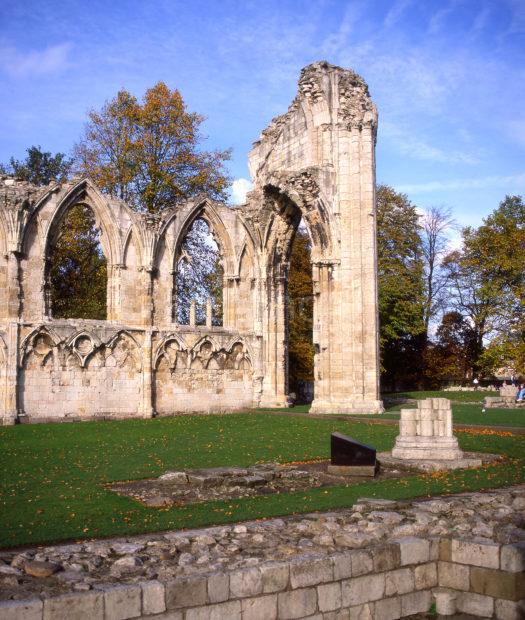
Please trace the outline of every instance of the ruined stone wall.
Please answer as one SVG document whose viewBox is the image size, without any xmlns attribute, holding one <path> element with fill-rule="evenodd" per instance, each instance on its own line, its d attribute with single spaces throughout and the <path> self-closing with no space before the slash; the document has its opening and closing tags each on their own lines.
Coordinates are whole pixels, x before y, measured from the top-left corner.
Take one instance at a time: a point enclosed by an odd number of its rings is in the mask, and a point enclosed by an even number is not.
<svg viewBox="0 0 525 620">
<path fill-rule="evenodd" d="M 235 208 L 199 197 L 155 215 L 135 212 L 125 203 L 101 193 L 88 178 L 40 188 L 10 178 L 0 177 L 0 416 L 6 424 L 17 420 L 141 416 L 193 411 L 221 411 L 257 406 L 279 406 L 287 403 L 287 282 L 291 244 L 302 217 L 311 237 L 314 288 L 315 412 L 378 412 L 383 408 L 379 399 L 374 184 L 374 149 L 377 115 L 364 81 L 354 73 L 321 61 L 302 70 L 298 94 L 286 114 L 273 120 L 249 154 L 254 187 L 245 204 Z M 62 218 L 74 205 L 84 205 L 93 211 L 107 265 L 107 321 L 57 320 L 51 316 L 49 270 L 51 248 Z M 176 325 L 174 278 L 184 237 L 197 217 L 206 220 L 219 247 L 224 275 L 222 327 Z"/>
</svg>

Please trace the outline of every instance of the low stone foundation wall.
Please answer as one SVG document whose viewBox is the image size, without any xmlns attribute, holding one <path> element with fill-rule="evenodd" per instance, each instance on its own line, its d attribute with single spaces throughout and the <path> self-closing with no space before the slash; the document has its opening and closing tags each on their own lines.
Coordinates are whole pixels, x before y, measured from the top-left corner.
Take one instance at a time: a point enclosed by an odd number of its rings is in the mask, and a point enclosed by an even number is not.
<svg viewBox="0 0 525 620">
<path fill-rule="evenodd" d="M 367 619 L 392 620 L 426 613 L 435 600 L 440 614 L 464 613 L 483 618 L 518 620 L 525 617 L 525 535 L 524 524 L 525 490 L 524 486 L 485 493 L 466 494 L 397 504 L 386 500 L 362 500 L 350 510 L 181 532 L 170 532 L 110 541 L 102 540 L 22 551 L 1 552 L 0 580 L 22 580 L 0 602 L 0 620 L 124 620 L 130 618 L 147 618 L 153 620 L 290 620 L 294 619 L 339 620 Z M 385 531 L 375 543 L 349 531 L 344 522 L 359 519 L 359 530 L 372 532 L 377 524 Z M 449 533 L 440 535 L 421 532 L 433 523 Z M 217 550 L 213 567 L 202 562 L 213 546 Z M 397 535 L 395 529 L 420 528 L 420 535 Z M 63 572 L 52 574 L 51 562 L 61 558 Z M 278 537 L 296 540 L 295 544 L 279 545 Z M 492 522 L 495 539 L 486 537 Z M 26 574 L 35 576 L 23 578 L 22 566 Z M 91 571 L 92 578 L 86 577 L 85 570 Z"/>
<path fill-rule="evenodd" d="M 0 602 L 0 619 L 5 620 L 57 620 L 66 619 L 112 620 L 134 618 L 149 618 L 157 620 L 230 620 L 310 619 L 337 620 L 372 618 L 379 620 L 393 620 L 428 611 L 434 599 L 433 593 L 447 588 L 455 601 L 456 611 L 486 618 L 517 620 L 525 616 L 524 592 L 525 544 L 504 545 L 487 543 L 475 543 L 458 539 L 427 540 L 408 536 L 395 542 L 365 550 L 353 550 L 328 556 L 305 555 L 286 562 L 274 562 L 251 568 L 183 577 L 165 583 L 155 580 L 129 585 L 109 585 L 87 592 L 77 592 L 44 599 Z"/>
</svg>

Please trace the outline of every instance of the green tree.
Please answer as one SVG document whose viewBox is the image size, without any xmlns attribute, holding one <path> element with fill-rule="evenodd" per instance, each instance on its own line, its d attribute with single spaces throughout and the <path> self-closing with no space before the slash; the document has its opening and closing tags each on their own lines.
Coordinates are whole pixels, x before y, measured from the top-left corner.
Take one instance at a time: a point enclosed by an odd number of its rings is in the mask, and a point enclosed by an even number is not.
<svg viewBox="0 0 525 620">
<path fill-rule="evenodd" d="M 383 381 L 391 390 L 401 385 L 417 384 L 422 381 L 422 354 L 425 330 L 424 317 L 424 266 L 422 252 L 421 231 L 418 214 L 415 207 L 404 194 L 397 193 L 390 186 L 380 185 L 377 189 L 378 290 L 380 325 L 380 341 Z"/>
<path fill-rule="evenodd" d="M 493 213 L 483 220 L 483 224 L 477 228 L 465 227 L 462 232 L 463 248 L 446 256 L 445 263 L 449 280 L 449 305 L 469 320 L 476 334 L 476 355 L 472 372 L 496 370 L 498 365 L 504 365 L 513 359 L 516 367 L 524 367 L 523 355 L 525 339 L 525 238 L 525 206 L 521 196 L 507 196 Z M 489 343 L 488 352 L 484 353 L 485 346 Z"/>
<path fill-rule="evenodd" d="M 155 213 L 174 205 L 181 201 L 203 192 L 214 198 L 223 199 L 230 180 L 223 165 L 230 157 L 230 151 L 205 151 L 200 149 L 203 138 L 200 128 L 204 120 L 204 116 L 188 111 L 179 90 L 172 91 L 161 81 L 152 88 L 147 90 L 141 103 L 126 90 L 119 91 L 114 99 L 106 103 L 100 112 L 91 110 L 83 138 L 75 147 L 75 163 L 80 172 L 91 177 L 105 191 L 124 200 L 136 209 Z"/>
<path fill-rule="evenodd" d="M 310 259 L 311 255 L 311 245 L 308 233 L 304 230 L 299 228 L 292 243 L 288 283 L 288 354 L 289 386 L 290 391 L 300 394 L 300 382 L 312 382 L 314 377 L 314 353 L 312 333 L 313 325 L 313 293 L 312 270 Z"/>
<path fill-rule="evenodd" d="M 57 153 L 53 155 L 49 152 L 43 152 L 40 146 L 31 146 L 26 150 L 27 154 L 26 159 L 21 161 L 11 157 L 8 168 L 4 166 L 5 171 L 12 174 L 19 179 L 30 183 L 37 186 L 44 186 L 53 181 L 62 181 L 66 180 L 70 172 L 72 165 L 72 160 L 68 158 L 62 153 Z"/>
</svg>

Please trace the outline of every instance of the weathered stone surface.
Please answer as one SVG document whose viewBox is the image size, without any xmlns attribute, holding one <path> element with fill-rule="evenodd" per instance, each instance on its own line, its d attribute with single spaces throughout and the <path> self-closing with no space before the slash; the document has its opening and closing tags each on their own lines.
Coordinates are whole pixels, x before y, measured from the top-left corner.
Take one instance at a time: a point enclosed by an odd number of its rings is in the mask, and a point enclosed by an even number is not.
<svg viewBox="0 0 525 620">
<path fill-rule="evenodd" d="M 525 598 L 520 601 L 514 602 L 501 599 L 497 599 L 495 602 L 495 615 L 498 620 L 522 620 L 525 616 Z"/>
<path fill-rule="evenodd" d="M 263 590 L 264 593 L 269 593 L 278 592 L 286 589 L 289 581 L 289 563 L 283 563 L 271 562 L 260 567 L 261 574 L 262 578 Z"/>
<path fill-rule="evenodd" d="M 451 560 L 454 562 L 489 568 L 499 568 L 499 545 L 489 541 L 483 542 L 474 542 L 466 540 L 461 540 L 453 539 L 451 542 Z"/>
<path fill-rule="evenodd" d="M 250 599 L 244 599 L 241 601 L 242 617 L 243 620 L 258 620 L 263 619 L 273 620 L 277 618 L 277 594 L 272 595 L 268 595 Z"/>
<path fill-rule="evenodd" d="M 374 574 L 366 576 L 353 578 L 342 582 L 342 603 L 343 607 L 350 607 L 381 599 L 384 595 L 385 589 L 385 574 Z"/>
<path fill-rule="evenodd" d="M 104 591 L 104 604 L 105 616 L 117 620 L 127 620 L 131 618 L 138 618 L 141 614 L 141 597 L 142 591 L 140 585 L 123 585 L 119 586 L 114 586 Z"/>
<path fill-rule="evenodd" d="M 258 568 L 249 568 L 235 571 L 230 574 L 230 596 L 234 598 L 251 597 L 260 594 L 263 588 L 263 584 L 261 572 Z"/>
<path fill-rule="evenodd" d="M 385 595 L 389 597 L 394 595 L 403 594 L 413 591 L 415 587 L 414 576 L 412 569 L 406 569 L 390 570 L 385 575 Z"/>
<path fill-rule="evenodd" d="M 43 602 L 38 599 L 30 599 L 32 600 L 18 601 L 0 601 L 0 617 L 3 620 L 41 620 L 42 618 Z"/>
<path fill-rule="evenodd" d="M 279 593 L 278 596 L 278 616 L 280 620 L 292 620 L 306 617 L 312 615 L 316 611 L 317 605 L 317 593 L 315 588 L 305 588 Z"/>
<path fill-rule="evenodd" d="M 457 564 L 450 562 L 438 561 L 438 581 L 440 586 L 447 588 L 455 588 L 453 589 L 468 591 L 470 586 L 470 568 L 469 566 Z"/>
<path fill-rule="evenodd" d="M 317 587 L 319 611 L 324 612 L 333 611 L 341 608 L 342 602 L 341 583 L 328 583 Z"/>
<path fill-rule="evenodd" d="M 193 606 L 204 605 L 207 601 L 207 578 L 197 575 L 184 578 L 179 578 L 166 584 L 166 607 L 168 610 Z"/>
<path fill-rule="evenodd" d="M 155 580 L 154 580 L 141 583 L 142 595 L 142 610 L 145 615 L 149 615 L 162 613 L 166 610 L 165 599 L 165 589 L 164 584 Z"/>
<path fill-rule="evenodd" d="M 525 595 L 525 573 L 509 573 L 499 570 L 476 567 L 470 568 L 470 591 L 481 594 L 513 601 L 517 601 Z"/>
<path fill-rule="evenodd" d="M 42 561 L 32 561 L 28 562 L 24 565 L 24 569 L 27 574 L 34 577 L 43 578 L 48 577 L 57 572 L 59 565 L 54 563 Z"/>
<path fill-rule="evenodd" d="M 90 620 L 103 620 L 104 616 L 104 604 L 102 592 L 86 592 L 88 593 L 68 594 L 44 600 L 43 611 L 43 620 L 55 620 L 58 618 L 66 618 L 69 620 L 85 620 L 87 617 Z"/>
<path fill-rule="evenodd" d="M 421 538 L 411 537 L 405 537 L 396 540 L 400 547 L 401 565 L 403 566 L 413 564 L 427 563 L 430 558 L 430 542 Z"/>
<path fill-rule="evenodd" d="M 458 611 L 476 616 L 489 617 L 493 616 L 494 606 L 494 598 L 474 593 L 463 592 L 458 594 L 457 601 L 457 607 Z"/>
<path fill-rule="evenodd" d="M 376 602 L 374 609 L 374 620 L 396 620 L 402 617 L 401 604 L 401 599 L 397 596 L 392 598 L 384 599 Z"/>
<path fill-rule="evenodd" d="M 333 580 L 333 572 L 332 563 L 330 558 L 321 558 L 313 557 L 310 559 L 302 559 L 297 562 L 292 561 L 290 564 L 290 583 L 292 588 L 298 588 L 316 585 Z"/>
<path fill-rule="evenodd" d="M 506 545 L 501 548 L 501 569 L 510 572 L 521 572 L 525 571 L 525 539 L 524 541 L 515 543 L 510 545 Z"/>
<path fill-rule="evenodd" d="M 401 605 L 402 617 L 409 616 L 418 613 L 422 613 L 428 611 L 432 601 L 432 597 L 430 591 L 419 591 L 421 592 L 408 593 L 401 596 Z"/>
<path fill-rule="evenodd" d="M 230 592 L 230 579 L 228 574 L 220 573 L 216 573 L 209 576 L 207 582 L 208 602 L 215 603 L 223 602 L 228 600 Z"/>
<path fill-rule="evenodd" d="M 416 590 L 435 588 L 438 584 L 437 562 L 432 562 L 430 563 L 416 566 L 414 570 L 415 586 Z"/>
</svg>

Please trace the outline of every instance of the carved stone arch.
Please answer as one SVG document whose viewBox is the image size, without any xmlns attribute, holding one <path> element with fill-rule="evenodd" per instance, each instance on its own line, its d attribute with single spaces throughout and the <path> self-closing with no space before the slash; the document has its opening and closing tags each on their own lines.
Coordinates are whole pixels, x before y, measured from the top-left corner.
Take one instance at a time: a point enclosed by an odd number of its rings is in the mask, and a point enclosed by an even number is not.
<svg viewBox="0 0 525 620">
<path fill-rule="evenodd" d="M 252 272 L 249 277 L 256 277 L 257 273 L 257 269 L 256 254 L 253 248 L 250 243 L 246 240 L 243 245 L 237 259 L 235 275 L 240 276 L 241 272 L 242 263 L 245 256 L 248 256 L 251 262 L 252 266 Z"/>
<path fill-rule="evenodd" d="M 170 334 L 165 336 L 156 348 L 153 358 L 153 366 L 156 370 L 162 358 L 166 357 L 173 363 L 174 368 L 179 356 L 178 353 L 188 353 L 188 347 L 183 338 L 177 334 Z M 171 343 L 176 343 L 178 347 L 175 358 L 169 353 L 168 348 Z"/>
<path fill-rule="evenodd" d="M 216 339 L 212 336 L 207 334 L 200 338 L 196 342 L 191 349 L 192 354 L 196 356 L 200 351 L 204 344 L 209 343 L 211 347 L 212 352 L 216 352 L 220 350 L 220 346 Z"/>
<path fill-rule="evenodd" d="M 196 219 L 202 218 L 208 225 L 212 234 L 216 240 L 225 274 L 233 274 L 235 267 L 235 252 L 233 243 L 228 230 L 218 212 L 211 201 L 205 199 L 196 203 L 186 216 L 180 227 L 175 243 L 173 255 L 174 264 L 172 269 L 175 271 L 177 267 L 176 262 L 179 258 L 181 245 L 186 235 Z"/>
<path fill-rule="evenodd" d="M 108 361 L 110 357 L 113 358 L 113 363 L 108 363 L 108 366 L 129 367 L 137 371 L 142 371 L 142 366 L 141 353 L 142 347 L 128 330 L 119 330 L 106 344 L 106 348 L 110 351 L 106 359 Z"/>
<path fill-rule="evenodd" d="M 44 233 L 44 248 L 47 256 L 53 240 L 53 236 L 57 231 L 61 221 L 68 209 L 78 204 L 87 206 L 93 213 L 97 224 L 101 232 L 101 243 L 104 254 L 109 264 L 118 264 L 122 253 L 121 248 L 119 228 L 113 209 L 107 200 L 89 179 L 83 179 L 70 188 L 57 204 Z M 35 214 L 40 210 L 44 203 L 42 200 L 35 210 Z"/>
<path fill-rule="evenodd" d="M 0 212 L 0 257 L 4 257 L 7 256 L 8 250 L 8 228 L 5 220 L 4 213 L 1 209 Z"/>
<path fill-rule="evenodd" d="M 28 359 L 32 355 L 38 358 L 40 367 L 53 355 L 53 351 L 57 351 L 61 344 L 62 340 L 53 330 L 46 326 L 39 326 L 30 332 L 22 341 L 20 347 L 21 352 L 20 359 L 20 367 L 24 368 Z"/>
<path fill-rule="evenodd" d="M 82 368 L 86 367 L 88 361 L 96 352 L 99 349 L 103 346 L 101 340 L 96 335 L 85 330 L 80 330 L 71 336 L 65 343 L 71 353 L 77 357 Z"/>
<path fill-rule="evenodd" d="M 249 342 L 247 342 L 243 337 L 235 336 L 230 339 L 224 348 L 229 353 L 231 353 L 233 349 L 236 344 L 241 344 L 246 352 L 251 362 L 256 358 L 252 347 Z"/>
<path fill-rule="evenodd" d="M 140 264 L 142 264 L 143 258 L 143 250 L 142 246 L 140 242 L 140 237 L 137 233 L 136 226 L 131 224 L 123 240 L 122 247 L 122 254 L 119 262 L 126 267 L 127 262 L 129 248 L 131 243 L 133 244 L 138 259 Z"/>
</svg>

